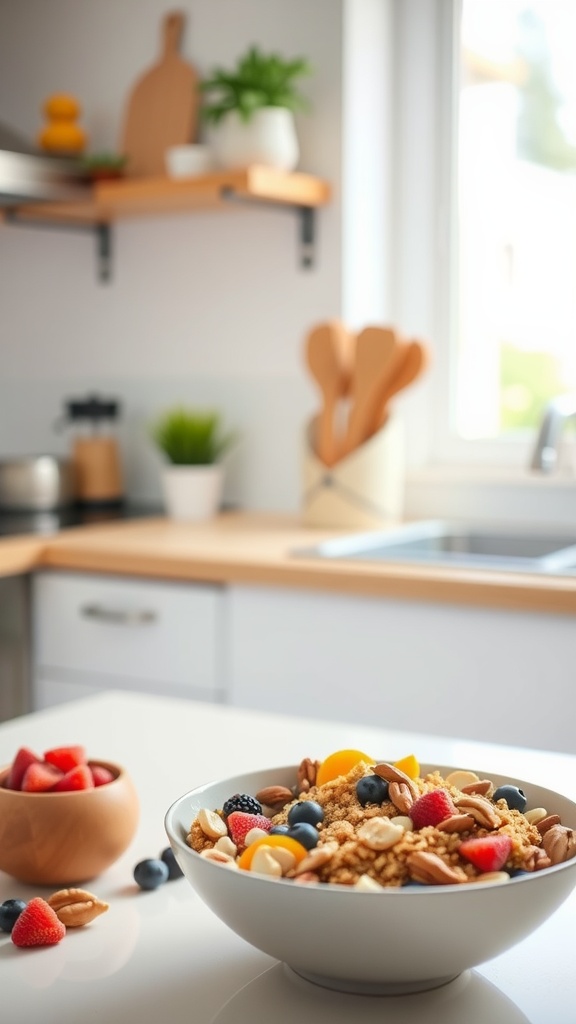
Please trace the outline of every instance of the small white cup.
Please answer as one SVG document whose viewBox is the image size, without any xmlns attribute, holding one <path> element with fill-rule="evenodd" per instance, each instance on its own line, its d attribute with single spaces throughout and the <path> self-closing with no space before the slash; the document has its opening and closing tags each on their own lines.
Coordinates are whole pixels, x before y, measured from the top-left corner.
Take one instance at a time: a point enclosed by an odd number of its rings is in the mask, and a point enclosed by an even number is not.
<svg viewBox="0 0 576 1024">
<path fill-rule="evenodd" d="M 213 160 L 211 151 L 208 146 L 199 144 L 186 144 L 169 147 L 165 153 L 165 165 L 168 176 L 172 178 L 184 178 L 198 176 L 208 173 L 213 168 Z"/>
</svg>

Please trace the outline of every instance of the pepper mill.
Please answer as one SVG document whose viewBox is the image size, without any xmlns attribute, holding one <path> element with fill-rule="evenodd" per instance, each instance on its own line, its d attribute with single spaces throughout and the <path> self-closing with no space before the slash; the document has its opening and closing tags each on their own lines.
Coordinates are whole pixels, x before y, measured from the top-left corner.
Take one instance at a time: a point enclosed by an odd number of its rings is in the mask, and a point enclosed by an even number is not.
<svg viewBox="0 0 576 1024">
<path fill-rule="evenodd" d="M 123 502 L 123 487 L 120 455 L 115 432 L 115 425 L 120 412 L 120 403 L 115 399 L 105 399 L 95 395 L 89 395 L 85 398 L 68 400 L 65 404 L 65 417 L 73 429 L 72 454 L 76 484 L 76 495 L 78 503 L 86 507 L 115 507 Z"/>
</svg>

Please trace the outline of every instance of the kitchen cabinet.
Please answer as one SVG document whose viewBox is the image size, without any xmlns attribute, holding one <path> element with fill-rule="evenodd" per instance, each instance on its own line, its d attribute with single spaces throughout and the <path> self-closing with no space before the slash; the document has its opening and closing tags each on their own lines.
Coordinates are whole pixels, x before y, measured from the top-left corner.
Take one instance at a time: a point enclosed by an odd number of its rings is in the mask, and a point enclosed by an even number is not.
<svg viewBox="0 0 576 1024">
<path fill-rule="evenodd" d="M 229 597 L 229 702 L 236 706 L 444 735 L 575 753 L 576 741 L 572 719 L 566 712 L 574 680 L 574 617 L 487 609 L 428 602 L 358 597 L 270 587 L 233 586 Z"/>
<path fill-rule="evenodd" d="M 225 592 L 221 586 L 208 584 L 182 584 L 79 573 L 40 571 L 32 579 L 32 706 L 37 709 L 93 694 L 104 689 L 130 690 L 216 702 L 224 698 L 223 663 L 223 640 Z"/>
<path fill-rule="evenodd" d="M 327 182 L 312 175 L 300 172 L 286 172 L 256 164 L 239 170 L 218 171 L 200 177 L 175 180 L 164 177 L 97 182 L 87 190 L 87 198 L 75 201 L 28 204 L 5 210 L 5 219 L 12 224 L 35 224 L 93 232 L 97 242 L 101 280 L 110 277 L 112 225 L 125 218 L 190 213 L 199 209 L 220 209 L 235 203 L 253 203 L 279 209 L 293 210 L 299 218 L 301 264 L 307 267 L 313 264 L 315 236 L 315 209 L 330 202 L 331 189 Z"/>
</svg>

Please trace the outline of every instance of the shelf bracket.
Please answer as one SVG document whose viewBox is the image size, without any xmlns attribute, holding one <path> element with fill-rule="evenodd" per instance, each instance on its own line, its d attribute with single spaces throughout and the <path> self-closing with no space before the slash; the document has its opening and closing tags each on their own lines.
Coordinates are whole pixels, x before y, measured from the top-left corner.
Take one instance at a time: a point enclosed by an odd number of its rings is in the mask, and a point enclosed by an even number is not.
<svg viewBox="0 0 576 1024">
<path fill-rule="evenodd" d="M 316 247 L 316 211 L 314 207 L 296 204 L 279 202 L 247 196 L 238 195 L 233 188 L 223 187 L 220 194 L 222 198 L 229 201 L 267 208 L 273 206 L 277 209 L 297 214 L 299 226 L 299 240 L 300 266 L 304 269 L 310 269 L 315 265 Z"/>
<path fill-rule="evenodd" d="M 20 227 L 43 228 L 54 230 L 78 231 L 93 234 L 96 242 L 96 254 L 98 274 L 98 278 L 101 283 L 108 283 L 111 279 L 112 257 L 112 229 L 110 223 L 106 222 L 86 223 L 76 223 L 24 216 L 19 216 L 18 208 L 6 208 L 4 214 L 6 223 Z"/>
</svg>

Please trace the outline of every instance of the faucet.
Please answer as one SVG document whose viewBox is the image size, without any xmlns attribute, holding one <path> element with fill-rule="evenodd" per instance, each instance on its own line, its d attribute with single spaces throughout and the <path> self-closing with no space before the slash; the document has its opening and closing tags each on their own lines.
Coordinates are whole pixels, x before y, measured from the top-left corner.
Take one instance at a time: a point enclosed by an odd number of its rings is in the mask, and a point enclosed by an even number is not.
<svg viewBox="0 0 576 1024">
<path fill-rule="evenodd" d="M 546 406 L 531 460 L 531 469 L 544 473 L 551 473 L 557 465 L 560 434 L 565 421 L 576 416 L 576 394 L 558 396 L 551 400 Z"/>
</svg>

